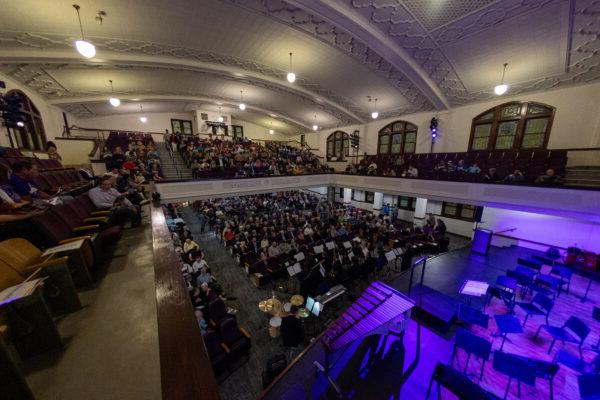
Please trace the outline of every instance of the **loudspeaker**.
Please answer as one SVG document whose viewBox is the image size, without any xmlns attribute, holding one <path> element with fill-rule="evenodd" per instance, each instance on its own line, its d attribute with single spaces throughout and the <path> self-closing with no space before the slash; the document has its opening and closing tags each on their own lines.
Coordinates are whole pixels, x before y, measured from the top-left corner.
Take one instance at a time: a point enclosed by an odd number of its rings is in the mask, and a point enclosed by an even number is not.
<svg viewBox="0 0 600 400">
<path fill-rule="evenodd" d="M 483 211 L 484 207 L 480 206 L 477 206 L 475 210 L 474 219 L 475 222 L 481 222 Z"/>
</svg>

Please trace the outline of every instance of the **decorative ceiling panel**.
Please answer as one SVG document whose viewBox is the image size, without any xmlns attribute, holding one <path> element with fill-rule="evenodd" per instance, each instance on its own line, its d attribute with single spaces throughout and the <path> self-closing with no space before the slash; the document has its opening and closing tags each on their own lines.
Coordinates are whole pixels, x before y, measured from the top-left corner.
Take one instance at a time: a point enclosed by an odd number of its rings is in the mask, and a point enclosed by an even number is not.
<svg viewBox="0 0 600 400">
<path fill-rule="evenodd" d="M 446 0 L 442 1 L 406 0 L 401 0 L 411 12 L 421 23 L 429 31 L 433 30 L 452 21 L 463 18 L 468 14 L 493 3 L 498 0 Z"/>
</svg>

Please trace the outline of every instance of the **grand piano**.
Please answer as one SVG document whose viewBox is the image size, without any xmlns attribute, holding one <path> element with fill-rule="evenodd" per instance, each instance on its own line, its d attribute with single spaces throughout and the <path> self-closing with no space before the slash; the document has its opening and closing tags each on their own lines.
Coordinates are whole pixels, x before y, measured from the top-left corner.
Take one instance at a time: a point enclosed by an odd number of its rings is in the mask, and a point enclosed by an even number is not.
<svg viewBox="0 0 600 400">
<path fill-rule="evenodd" d="M 404 380 L 402 376 L 404 369 L 404 347 L 403 338 L 414 304 L 410 298 L 381 282 L 377 281 L 372 283 L 351 306 L 350 306 L 320 334 L 292 364 L 258 397 L 264 399 L 322 399 L 350 397 L 357 398 L 389 398 L 390 394 L 398 393 Z"/>
</svg>

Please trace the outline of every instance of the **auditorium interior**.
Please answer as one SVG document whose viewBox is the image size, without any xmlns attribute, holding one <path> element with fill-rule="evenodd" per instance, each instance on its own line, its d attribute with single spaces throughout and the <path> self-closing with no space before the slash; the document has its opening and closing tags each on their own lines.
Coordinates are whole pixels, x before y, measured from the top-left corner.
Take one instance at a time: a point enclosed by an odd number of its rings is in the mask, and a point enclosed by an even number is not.
<svg viewBox="0 0 600 400">
<path fill-rule="evenodd" d="M 78 0 L 4 0 L 0 17 L 0 400 L 121 400 L 530 399 L 600 399 L 600 1 L 592 0 Z"/>
</svg>

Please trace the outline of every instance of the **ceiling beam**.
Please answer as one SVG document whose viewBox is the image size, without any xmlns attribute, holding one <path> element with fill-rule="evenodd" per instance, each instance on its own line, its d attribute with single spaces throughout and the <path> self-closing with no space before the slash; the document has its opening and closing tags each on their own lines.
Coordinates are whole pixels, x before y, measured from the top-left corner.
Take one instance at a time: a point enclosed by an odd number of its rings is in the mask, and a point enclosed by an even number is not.
<svg viewBox="0 0 600 400">
<path fill-rule="evenodd" d="M 267 75 L 221 64 L 210 63 L 188 59 L 165 56 L 151 56 L 147 55 L 102 51 L 102 58 L 84 59 L 73 50 L 46 50 L 42 53 L 37 49 L 18 49 L 4 50 L 0 49 L 0 59 L 2 63 L 19 64 L 62 64 L 66 63 L 86 65 L 93 64 L 109 66 L 114 65 L 126 65 L 202 72 L 206 72 L 241 80 L 252 82 L 261 82 L 273 87 L 290 93 L 308 100 L 320 108 L 324 105 L 328 106 L 345 115 L 356 123 L 366 123 L 363 118 L 340 104 L 331 100 L 324 96 L 304 88 L 298 84 L 294 85 L 282 79 L 278 79 Z"/>
<path fill-rule="evenodd" d="M 138 94 L 118 95 L 122 101 L 148 102 L 157 101 L 182 101 L 197 102 L 215 104 L 215 98 L 196 96 L 166 95 L 151 95 L 143 94 Z M 107 101 L 107 96 L 85 96 L 83 97 L 69 97 L 47 100 L 51 105 L 62 106 L 73 104 L 102 103 Z M 308 130 L 312 127 L 306 124 L 278 111 L 267 109 L 253 105 L 247 104 L 245 109 L 254 111 L 268 116 L 271 118 L 270 114 L 276 114 L 278 119 L 284 120 L 291 125 Z M 222 106 L 226 106 L 236 108 L 238 107 L 239 101 L 232 99 L 218 99 Z M 102 117 L 105 115 L 99 115 L 96 117 Z M 141 100 L 132 100 L 134 99 L 143 99 Z M 117 114 L 120 115 L 127 115 L 125 114 Z"/>
<path fill-rule="evenodd" d="M 339 0 L 285 0 L 289 3 L 349 32 L 355 37 L 365 43 L 378 54 L 403 73 L 422 93 L 437 109 L 446 109 L 452 107 L 441 90 L 425 71 L 415 61 L 408 53 L 401 48 L 386 34 L 370 24 L 368 20 Z"/>
</svg>

